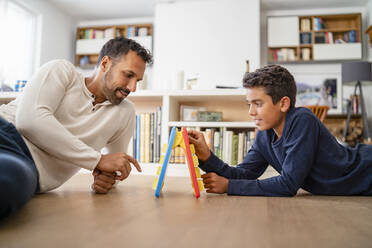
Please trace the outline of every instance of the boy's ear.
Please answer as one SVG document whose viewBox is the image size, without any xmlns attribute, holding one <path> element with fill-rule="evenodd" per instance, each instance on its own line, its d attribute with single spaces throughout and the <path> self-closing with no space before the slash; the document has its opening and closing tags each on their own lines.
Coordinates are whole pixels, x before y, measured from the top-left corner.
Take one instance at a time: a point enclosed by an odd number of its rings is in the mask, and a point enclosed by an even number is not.
<svg viewBox="0 0 372 248">
<path fill-rule="evenodd" d="M 291 101 L 289 97 L 288 96 L 284 96 L 280 101 L 280 109 L 282 113 L 283 111 L 283 113 L 288 111 L 290 108 L 290 101 Z"/>
</svg>

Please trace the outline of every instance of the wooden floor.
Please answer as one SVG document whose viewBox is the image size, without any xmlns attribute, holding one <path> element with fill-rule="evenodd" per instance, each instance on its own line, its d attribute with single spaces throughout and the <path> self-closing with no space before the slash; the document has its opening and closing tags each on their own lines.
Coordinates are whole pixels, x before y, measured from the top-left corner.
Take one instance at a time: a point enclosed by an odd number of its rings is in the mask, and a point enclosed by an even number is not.
<svg viewBox="0 0 372 248">
<path fill-rule="evenodd" d="M 90 191 L 91 176 L 87 174 L 78 174 L 62 187 L 52 192 L 34 197 L 19 213 L 0 224 L 0 247 L 123 247 L 274 247 L 372 247 L 372 197 L 337 197 L 315 196 L 302 191 L 294 198 L 245 197 L 221 195 L 203 193 L 199 200 L 193 197 L 189 177 L 167 177 L 161 198 L 154 198 L 154 192 L 151 188 L 153 177 L 133 175 L 107 195 L 96 195 Z"/>
</svg>

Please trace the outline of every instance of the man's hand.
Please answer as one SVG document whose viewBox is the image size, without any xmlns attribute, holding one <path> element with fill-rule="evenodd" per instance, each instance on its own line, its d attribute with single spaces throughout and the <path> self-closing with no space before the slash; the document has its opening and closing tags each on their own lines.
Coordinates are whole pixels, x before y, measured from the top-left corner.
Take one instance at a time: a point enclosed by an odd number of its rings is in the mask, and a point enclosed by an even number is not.
<svg viewBox="0 0 372 248">
<path fill-rule="evenodd" d="M 115 179 L 116 173 L 112 173 L 102 172 L 97 169 L 94 169 L 93 173 L 92 173 L 94 177 L 94 182 L 91 187 L 92 187 L 92 189 L 95 193 L 104 194 L 108 193 L 108 191 L 112 189 L 112 188 L 115 183 Z"/>
<path fill-rule="evenodd" d="M 202 133 L 194 130 L 189 130 L 188 133 L 189 138 L 189 142 L 195 146 L 195 152 L 198 159 L 204 162 L 207 161 L 210 156 L 210 151 L 207 144 L 206 143 L 204 137 Z"/>
<path fill-rule="evenodd" d="M 210 172 L 200 176 L 203 178 L 204 187 L 207 189 L 206 192 L 211 193 L 217 193 L 222 194 L 227 192 L 228 190 L 228 179 L 224 177 L 222 177 L 213 172 Z"/>
<path fill-rule="evenodd" d="M 96 168 L 97 169 L 103 172 L 111 173 L 115 173 L 115 179 L 123 181 L 122 180 L 126 179 L 129 175 L 131 171 L 131 167 L 130 163 L 131 163 L 136 167 L 137 171 L 141 172 L 142 171 L 140 166 L 136 160 L 132 157 L 122 152 L 118 153 L 116 153 L 104 155 L 102 155 L 100 160 Z M 121 175 L 119 175 L 115 172 L 120 172 Z"/>
</svg>

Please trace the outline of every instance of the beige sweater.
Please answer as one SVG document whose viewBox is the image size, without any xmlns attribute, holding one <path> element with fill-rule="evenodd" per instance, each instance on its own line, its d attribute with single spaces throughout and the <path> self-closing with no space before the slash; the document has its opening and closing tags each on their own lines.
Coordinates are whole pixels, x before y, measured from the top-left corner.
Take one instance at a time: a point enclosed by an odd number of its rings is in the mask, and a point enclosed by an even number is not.
<svg viewBox="0 0 372 248">
<path fill-rule="evenodd" d="M 61 185 L 82 168 L 93 170 L 101 158 L 101 149 L 105 147 L 110 152 L 126 152 L 135 127 L 135 110 L 133 104 L 127 100 L 118 105 L 114 105 L 107 101 L 93 106 L 94 96 L 86 87 L 84 78 L 70 62 L 62 60 L 54 60 L 42 66 L 33 77 L 26 87 L 22 95 L 8 104 L 0 106 L 0 115 L 14 124 L 23 137 L 33 157 L 40 176 L 40 187 L 42 192 L 51 190 Z"/>
</svg>

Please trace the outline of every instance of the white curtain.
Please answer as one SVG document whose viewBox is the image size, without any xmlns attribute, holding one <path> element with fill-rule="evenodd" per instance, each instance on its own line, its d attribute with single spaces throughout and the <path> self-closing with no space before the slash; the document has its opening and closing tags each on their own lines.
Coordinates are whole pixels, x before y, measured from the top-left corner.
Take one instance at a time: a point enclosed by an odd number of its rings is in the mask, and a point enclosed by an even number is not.
<svg viewBox="0 0 372 248">
<path fill-rule="evenodd" d="M 29 80 L 33 72 L 32 72 L 34 60 L 35 42 L 35 23 L 36 19 L 34 14 L 25 8 L 10 0 L 0 0 L 0 82 L 2 81 L 13 88 L 17 80 Z"/>
</svg>

